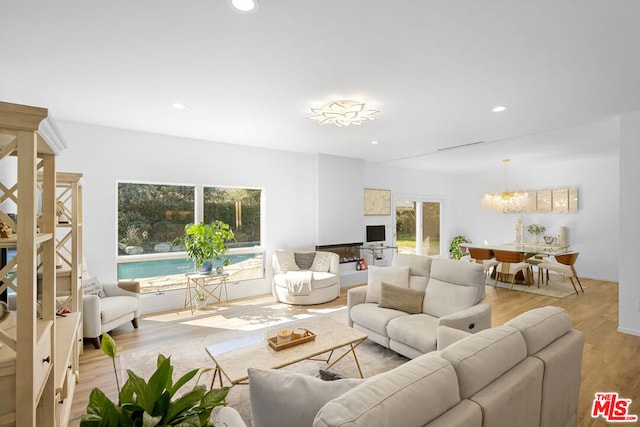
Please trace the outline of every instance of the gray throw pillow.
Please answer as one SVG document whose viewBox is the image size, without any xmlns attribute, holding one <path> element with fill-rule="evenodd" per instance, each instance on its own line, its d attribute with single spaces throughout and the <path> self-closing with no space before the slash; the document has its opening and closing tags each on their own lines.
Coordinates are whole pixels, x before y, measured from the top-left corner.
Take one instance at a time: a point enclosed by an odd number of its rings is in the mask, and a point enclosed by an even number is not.
<svg viewBox="0 0 640 427">
<path fill-rule="evenodd" d="M 294 255 L 295 262 L 298 267 L 302 270 L 310 270 L 316 256 L 315 252 L 306 252 L 300 253 L 296 252 Z"/>
<path fill-rule="evenodd" d="M 316 415 L 320 408 L 332 399 L 340 396 L 363 382 L 363 379 L 342 379 L 334 381 L 324 381 L 319 378 L 286 370 L 263 370 L 248 368 L 250 398 L 252 415 L 252 426 L 257 427 L 273 426 L 287 427 L 311 426 Z"/>
<path fill-rule="evenodd" d="M 381 293 L 378 305 L 383 308 L 391 308 L 411 314 L 416 314 L 421 313 L 425 292 L 407 288 L 403 288 L 382 282 L 381 287 Z"/>
<path fill-rule="evenodd" d="M 82 284 L 83 295 L 95 295 L 101 298 L 104 296 L 104 293 L 102 285 L 99 280 L 95 277 L 91 277 L 87 279 L 83 279 Z"/>
</svg>

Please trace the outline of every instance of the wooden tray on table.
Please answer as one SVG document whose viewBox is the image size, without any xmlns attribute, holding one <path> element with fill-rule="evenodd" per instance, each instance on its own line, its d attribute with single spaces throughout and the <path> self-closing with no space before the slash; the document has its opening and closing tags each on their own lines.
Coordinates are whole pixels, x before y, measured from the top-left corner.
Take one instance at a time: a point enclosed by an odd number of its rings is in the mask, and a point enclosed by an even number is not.
<svg viewBox="0 0 640 427">
<path fill-rule="evenodd" d="M 305 330 L 305 335 L 297 339 L 293 340 L 280 344 L 277 343 L 277 337 L 268 338 L 268 343 L 274 350 L 278 351 L 295 346 L 301 344 L 315 340 L 317 335 L 307 329 L 303 329 Z"/>
</svg>

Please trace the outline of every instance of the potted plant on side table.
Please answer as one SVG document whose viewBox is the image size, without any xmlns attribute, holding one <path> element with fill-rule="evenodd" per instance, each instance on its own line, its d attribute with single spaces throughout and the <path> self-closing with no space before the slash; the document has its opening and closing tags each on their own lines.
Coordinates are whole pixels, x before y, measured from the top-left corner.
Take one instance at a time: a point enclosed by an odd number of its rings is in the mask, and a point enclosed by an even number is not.
<svg viewBox="0 0 640 427">
<path fill-rule="evenodd" d="M 209 224 L 202 222 L 195 224 L 188 224 L 185 228 L 184 242 L 188 258 L 194 261 L 195 267 L 198 272 L 207 274 L 211 272 L 213 264 L 212 260 L 222 261 L 222 265 L 226 266 L 230 263 L 230 259 L 224 256 L 228 250 L 227 243 L 234 239 L 234 234 L 229 225 L 219 220 L 216 220 Z M 223 268 L 219 267 L 220 271 Z"/>
</svg>

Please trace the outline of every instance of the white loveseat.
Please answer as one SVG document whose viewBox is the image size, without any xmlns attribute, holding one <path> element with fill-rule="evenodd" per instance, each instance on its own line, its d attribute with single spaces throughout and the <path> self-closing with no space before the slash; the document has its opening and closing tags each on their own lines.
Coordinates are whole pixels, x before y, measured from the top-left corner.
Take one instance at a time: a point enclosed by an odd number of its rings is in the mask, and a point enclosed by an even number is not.
<svg viewBox="0 0 640 427">
<path fill-rule="evenodd" d="M 529 311 L 501 326 L 466 336 L 443 350 L 419 356 L 392 370 L 364 380 L 340 380 L 323 384 L 321 393 L 313 392 L 322 381 L 317 378 L 284 370 L 250 371 L 249 383 L 254 427 L 274 426 L 285 427 L 367 426 L 490 427 L 563 427 L 576 426 L 584 336 L 581 332 L 572 329 L 570 317 L 564 309 L 548 306 Z M 234 408 L 224 408 L 214 421 L 229 427 L 245 426 Z"/>
<path fill-rule="evenodd" d="M 348 291 L 348 325 L 365 333 L 370 339 L 407 357 L 413 358 L 438 349 L 438 326 L 448 326 L 457 330 L 474 333 L 491 327 L 491 309 L 489 305 L 482 303 L 485 293 L 485 276 L 482 266 L 468 262 L 406 254 L 396 254 L 390 267 L 370 267 L 367 286 L 353 288 Z M 412 312 L 408 314 L 407 309 L 395 304 L 384 304 L 383 283 L 393 284 L 392 290 L 417 303 Z"/>
<path fill-rule="evenodd" d="M 300 251 L 278 250 L 273 254 L 273 293 L 278 301 L 290 304 L 303 305 L 319 304 L 331 301 L 339 297 L 340 291 L 339 256 L 334 253 L 322 251 Z"/>
</svg>

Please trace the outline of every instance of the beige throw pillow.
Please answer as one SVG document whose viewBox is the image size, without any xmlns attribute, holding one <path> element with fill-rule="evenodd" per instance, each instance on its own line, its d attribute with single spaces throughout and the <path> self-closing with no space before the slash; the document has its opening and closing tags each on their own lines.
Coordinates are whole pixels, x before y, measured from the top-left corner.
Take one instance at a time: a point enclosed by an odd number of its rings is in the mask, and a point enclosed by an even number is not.
<svg viewBox="0 0 640 427">
<path fill-rule="evenodd" d="M 411 314 L 416 314 L 421 313 L 425 292 L 411 289 L 398 287 L 382 281 L 381 288 L 381 292 L 378 306 L 384 308 L 389 308 L 399 310 Z"/>
<path fill-rule="evenodd" d="M 276 250 L 276 256 L 281 270 L 275 273 L 285 273 L 289 271 L 298 271 L 300 270 L 295 261 L 294 252 L 290 251 L 280 250 Z"/>
<path fill-rule="evenodd" d="M 368 281 L 365 302 L 370 303 L 379 303 L 381 284 L 383 281 L 398 287 L 407 288 L 409 287 L 409 267 L 384 267 L 370 266 L 368 273 Z"/>
</svg>

